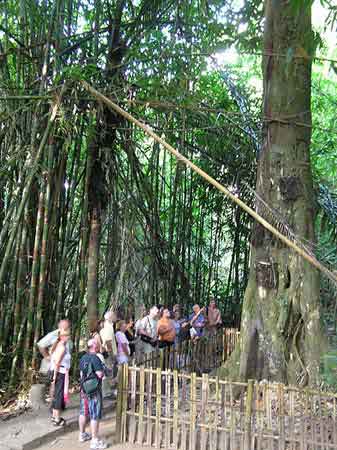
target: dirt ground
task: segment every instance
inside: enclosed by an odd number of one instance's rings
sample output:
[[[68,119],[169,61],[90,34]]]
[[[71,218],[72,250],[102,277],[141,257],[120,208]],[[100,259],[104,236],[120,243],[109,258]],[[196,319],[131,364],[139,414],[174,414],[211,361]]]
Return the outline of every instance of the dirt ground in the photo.
[[[78,443],[78,432],[77,430],[73,432],[67,433],[48,443],[38,448],[37,450],[85,450],[89,449],[90,445],[90,441],[83,443]],[[109,443],[109,448],[116,450],[140,450],[145,448],[143,447],[128,444],[118,445],[114,443],[115,439],[114,431],[115,429],[115,420],[108,419],[102,421],[101,426],[101,435],[106,442]]]

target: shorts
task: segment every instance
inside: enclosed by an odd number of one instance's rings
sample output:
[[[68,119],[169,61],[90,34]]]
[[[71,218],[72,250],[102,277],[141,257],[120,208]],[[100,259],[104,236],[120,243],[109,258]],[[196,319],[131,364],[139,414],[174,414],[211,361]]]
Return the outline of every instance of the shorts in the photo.
[[[89,420],[100,420],[102,417],[102,409],[103,405],[102,400],[102,395],[101,390],[95,394],[89,397],[82,392],[81,391],[80,398],[80,415],[91,418]]]

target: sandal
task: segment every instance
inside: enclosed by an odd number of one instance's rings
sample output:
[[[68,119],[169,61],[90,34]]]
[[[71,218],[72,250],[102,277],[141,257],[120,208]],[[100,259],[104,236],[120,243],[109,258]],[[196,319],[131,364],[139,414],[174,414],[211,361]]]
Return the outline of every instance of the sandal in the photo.
[[[65,419],[61,417],[59,420],[57,420],[54,418],[52,418],[52,422],[54,426],[65,426],[66,424],[66,423]]]

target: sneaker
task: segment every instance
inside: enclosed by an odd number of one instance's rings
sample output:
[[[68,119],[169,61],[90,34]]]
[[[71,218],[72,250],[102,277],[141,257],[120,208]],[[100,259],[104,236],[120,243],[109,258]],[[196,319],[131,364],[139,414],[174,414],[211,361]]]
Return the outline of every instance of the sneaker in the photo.
[[[109,446],[104,441],[96,439],[92,439],[91,441],[90,448],[92,450],[98,450],[105,449]]]
[[[80,431],[79,436],[79,442],[85,442],[91,439],[91,435],[89,433],[85,432],[81,433]]]

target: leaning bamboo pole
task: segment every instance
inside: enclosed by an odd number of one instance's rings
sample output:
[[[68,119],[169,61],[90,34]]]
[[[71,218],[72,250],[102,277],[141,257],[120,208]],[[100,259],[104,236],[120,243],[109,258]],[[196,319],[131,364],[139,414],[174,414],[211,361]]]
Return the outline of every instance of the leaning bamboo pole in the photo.
[[[337,276],[315,258],[297,244],[293,242],[280,232],[267,221],[235,195],[200,168],[179,152],[155,133],[151,129],[149,126],[139,121],[130,114],[94,88],[85,81],[81,81],[81,83],[85,89],[93,95],[98,101],[102,102],[111,109],[113,110],[141,129],[159,143],[179,160],[194,171],[224,194],[257,221],[282,242],[289,247],[306,260],[317,269],[323,273],[332,281],[337,284]]]

